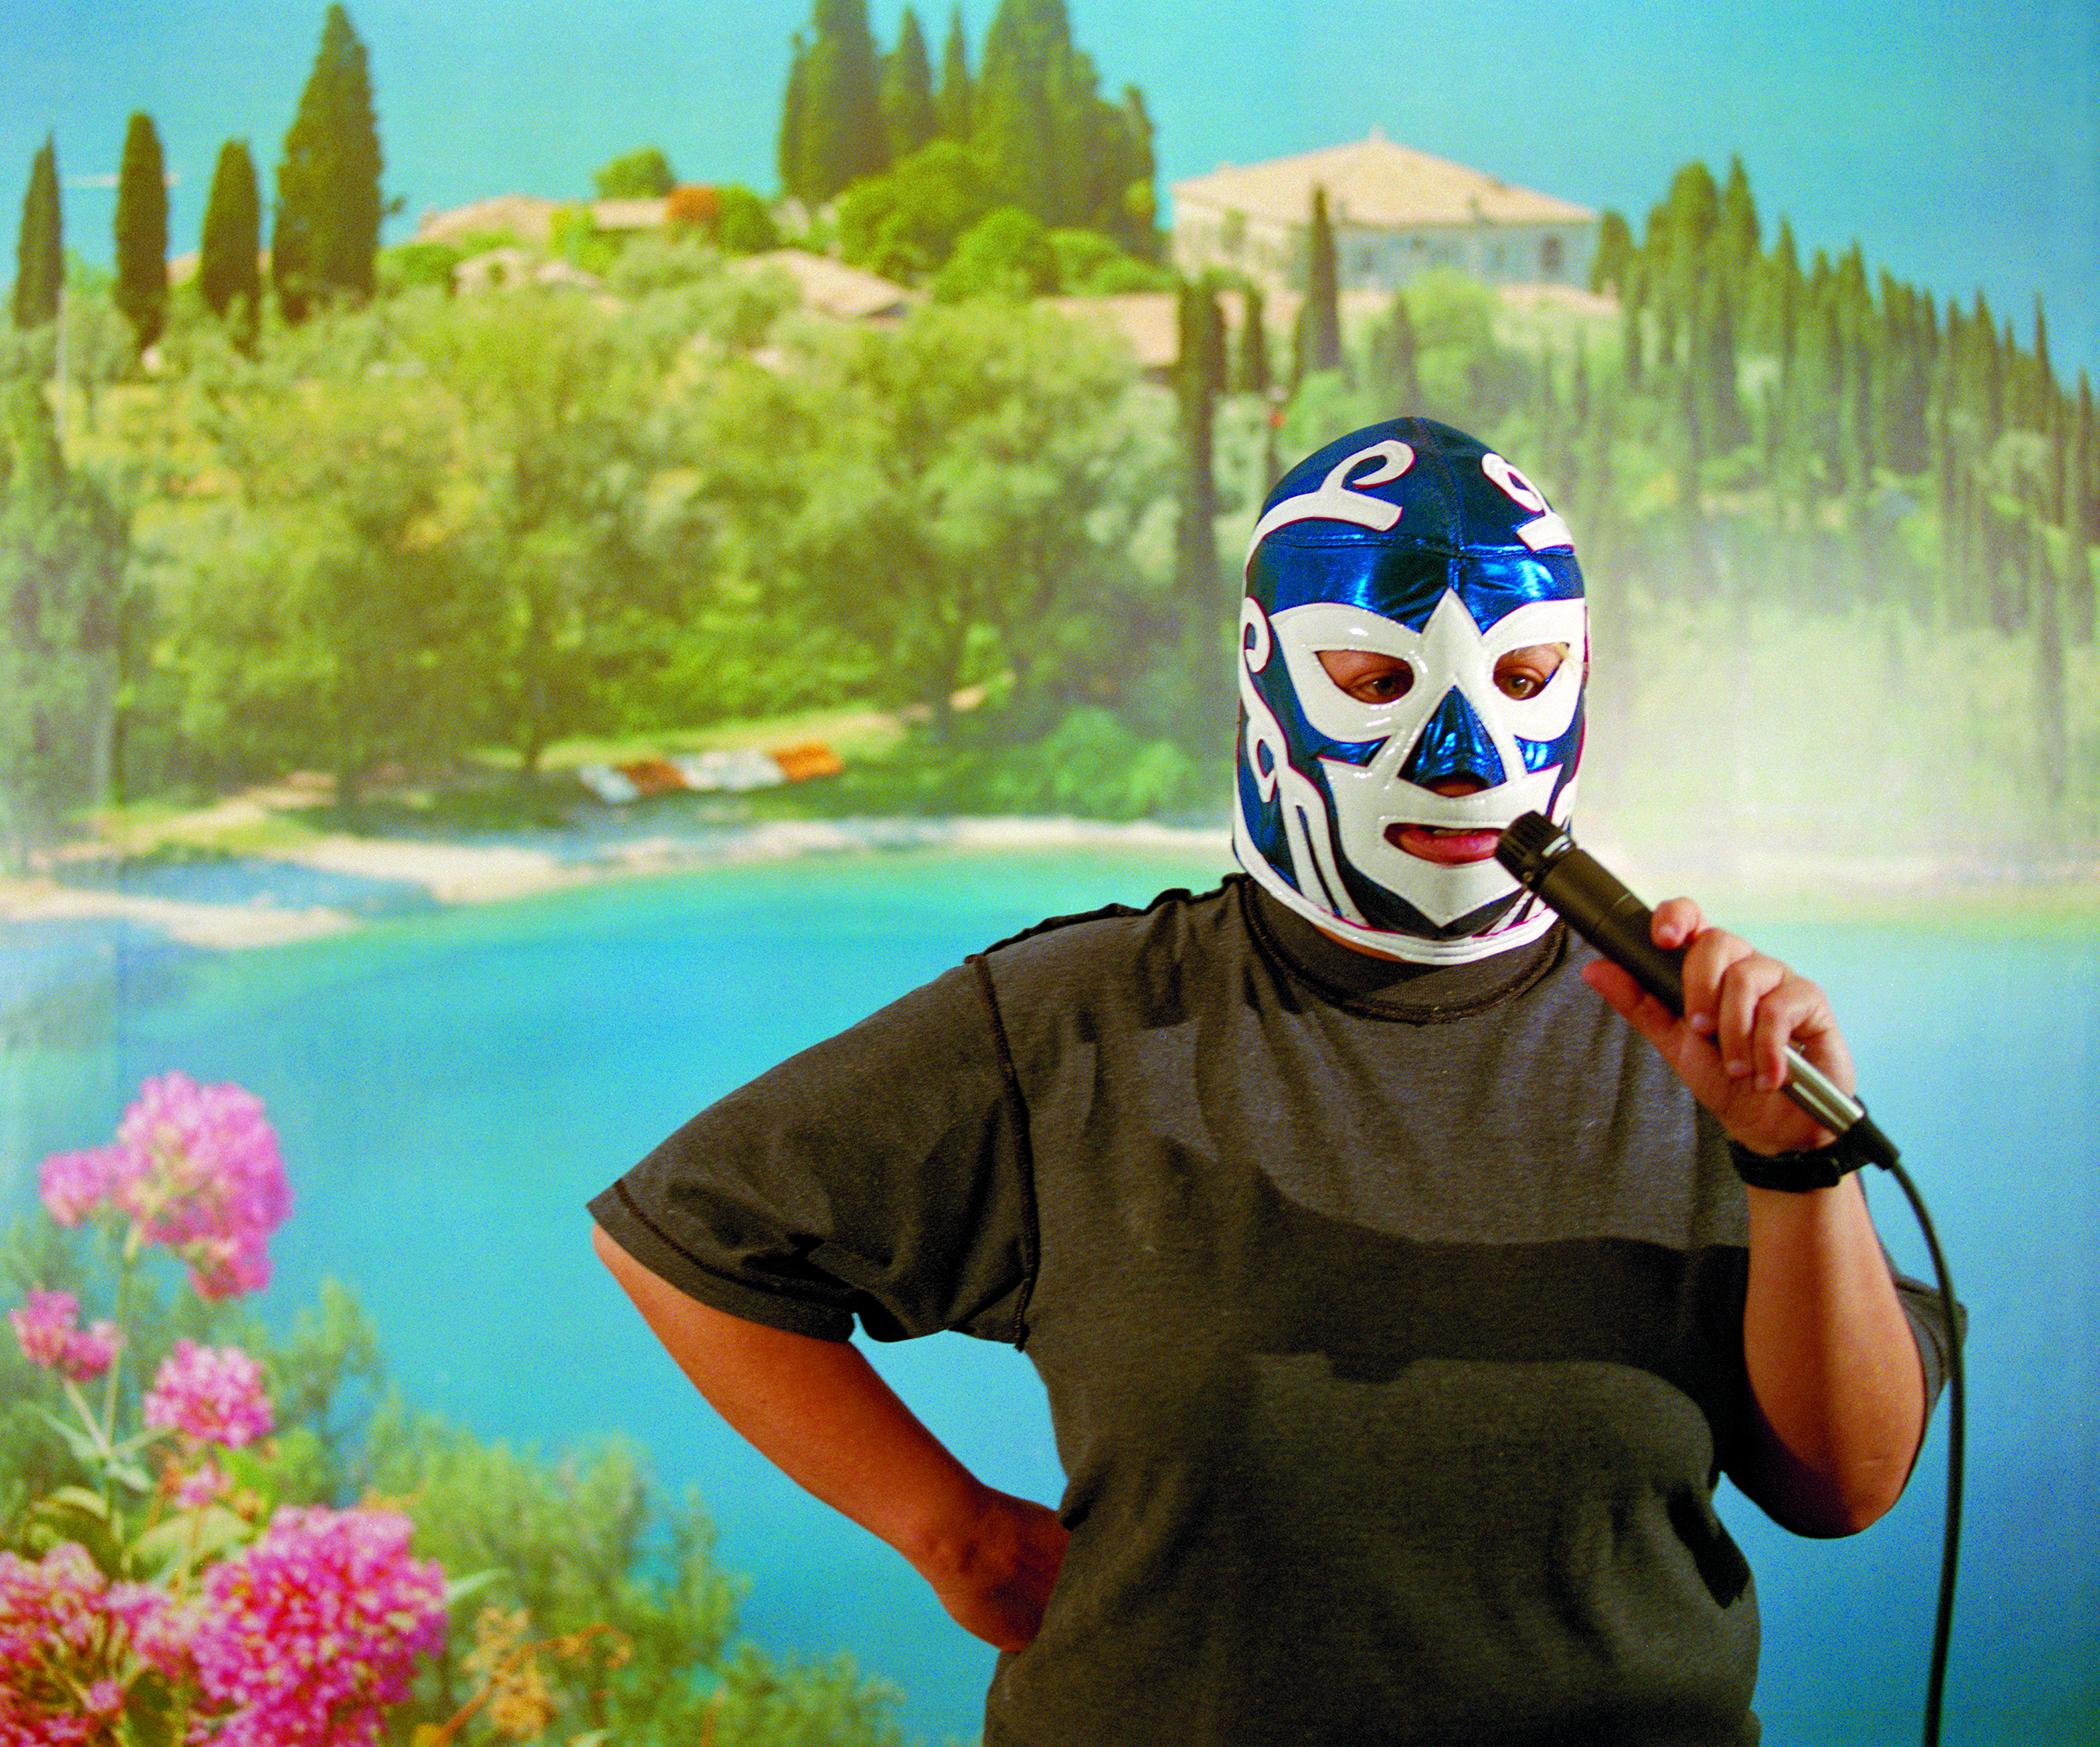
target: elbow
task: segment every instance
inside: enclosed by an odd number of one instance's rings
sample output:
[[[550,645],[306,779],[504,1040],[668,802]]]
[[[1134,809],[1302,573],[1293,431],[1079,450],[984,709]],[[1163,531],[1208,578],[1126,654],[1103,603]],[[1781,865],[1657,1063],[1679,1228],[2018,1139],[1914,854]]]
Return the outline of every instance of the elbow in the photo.
[[[1890,1512],[1906,1488],[1908,1469],[1876,1464],[1848,1476],[1820,1476],[1787,1489],[1783,1496],[1767,1504],[1768,1513],[1785,1528],[1806,1538],[1837,1539],[1860,1534]]]

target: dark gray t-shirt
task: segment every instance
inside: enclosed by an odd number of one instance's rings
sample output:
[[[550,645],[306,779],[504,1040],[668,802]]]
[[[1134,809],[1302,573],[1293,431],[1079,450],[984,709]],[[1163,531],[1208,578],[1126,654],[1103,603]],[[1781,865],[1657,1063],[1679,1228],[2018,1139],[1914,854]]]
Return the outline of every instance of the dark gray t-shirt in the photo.
[[[950,1328],[1019,1345],[1045,1381],[1067,1485],[1059,1511],[1073,1538],[1038,1639],[999,1660],[987,1702],[985,1747],[1363,1747],[1370,1743],[1748,1743],[1759,1631],[1749,1569],[1712,1510],[1713,1488],[1747,1434],[1741,1330],[1748,1216],[1720,1131],[1660,1059],[1575,974],[1590,950],[1563,932],[1476,964],[1423,969],[1353,953],[1233,874],[1217,890],[1049,922],[989,949],[705,1109],[587,1204],[611,1237],[670,1284],[719,1309],[808,1335],[897,1339]],[[1946,1334],[1924,1287],[1898,1277],[1934,1392]]]

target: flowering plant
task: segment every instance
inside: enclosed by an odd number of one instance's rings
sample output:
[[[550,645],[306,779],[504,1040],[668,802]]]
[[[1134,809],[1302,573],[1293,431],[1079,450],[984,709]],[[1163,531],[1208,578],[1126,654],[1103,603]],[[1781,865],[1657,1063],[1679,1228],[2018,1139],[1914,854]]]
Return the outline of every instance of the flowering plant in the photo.
[[[437,1561],[410,1556],[411,1520],[397,1509],[275,1502],[275,1416],[262,1365],[241,1347],[175,1339],[140,1395],[137,1430],[120,1437],[118,1387],[134,1273],[148,1247],[160,1246],[184,1263],[196,1294],[213,1302],[259,1289],[270,1277],[265,1242],[290,1211],[284,1166],[260,1100],[236,1085],[204,1086],[173,1072],[146,1082],[108,1147],[51,1156],[38,1173],[43,1208],[61,1226],[103,1220],[122,1233],[114,1316],[82,1327],[75,1293],[32,1286],[7,1318],[24,1357],[56,1379],[74,1417],[31,1403],[79,1462],[84,1483],[59,1485],[37,1500],[27,1519],[40,1549],[0,1550],[0,1747],[372,1747],[388,1710],[406,1697],[418,1659],[443,1647],[449,1603],[477,1580],[450,1585]],[[99,1378],[105,1385],[99,1407],[82,1390]],[[158,1445],[157,1479],[140,1459]]]

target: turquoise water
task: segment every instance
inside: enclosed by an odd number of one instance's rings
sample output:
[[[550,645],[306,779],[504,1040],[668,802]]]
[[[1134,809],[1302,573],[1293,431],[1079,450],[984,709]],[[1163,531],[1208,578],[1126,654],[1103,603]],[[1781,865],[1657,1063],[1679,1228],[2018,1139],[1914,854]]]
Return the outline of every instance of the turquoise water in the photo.
[[[753,1575],[744,1627],[774,1648],[847,1649],[906,1689],[905,1726],[931,1739],[974,1736],[994,1652],[961,1634],[895,1556],[779,1478],[697,1399],[590,1251],[584,1201],[706,1101],[995,938],[1042,916],[1211,880],[1219,865],[1134,856],[911,853],[819,860],[603,886],[506,906],[407,917],[320,942],[226,957],[153,950],[137,935],[111,934],[102,1000],[73,1003],[59,1038],[9,1052],[0,1087],[0,1210],[26,1205],[44,1152],[103,1141],[142,1076],[170,1068],[249,1085],[267,1101],[293,1175],[295,1215],[272,1245],[278,1272],[262,1309],[282,1325],[335,1273],[358,1290],[409,1398],[496,1436],[542,1446],[618,1430],[646,1444],[665,1483],[697,1482],[722,1528],[722,1562]],[[1949,1743],[2091,1739],[2100,1715],[2100,1521],[2090,1477],[2100,1453],[2095,1254],[2100,1248],[2100,934],[1805,926],[1760,929],[1759,942],[1807,968],[1833,992],[1875,1108],[1928,1195],[1972,1320],[1969,1528],[1945,1733]],[[1757,1570],[1766,1622],[1760,1709],[1773,1743],[1876,1743],[1915,1736],[1930,1629],[1945,1464],[1943,1408],[1909,1494],[1885,1522],[1848,1542],[1804,1542],[1772,1528],[1732,1493],[1722,1507]],[[1028,1363],[1007,1349],[945,1336],[870,1350],[870,1357],[935,1431],[990,1483],[1049,1501],[1060,1485],[1043,1399]],[[1925,1274],[1924,1254],[1893,1184],[1873,1184],[1877,1221],[1902,1266]],[[0,983],[24,947],[0,941]]]

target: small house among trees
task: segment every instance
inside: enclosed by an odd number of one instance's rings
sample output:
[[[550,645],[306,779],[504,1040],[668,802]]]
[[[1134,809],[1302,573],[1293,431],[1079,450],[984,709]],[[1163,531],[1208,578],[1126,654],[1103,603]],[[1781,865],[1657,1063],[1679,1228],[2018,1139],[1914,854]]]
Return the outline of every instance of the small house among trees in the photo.
[[[1173,262],[1186,275],[1217,267],[1241,272],[1272,290],[1302,285],[1308,221],[1315,189],[1324,188],[1333,232],[1339,289],[1392,291],[1425,268],[1448,267],[1490,284],[1588,284],[1598,239],[1599,213],[1576,203],[1512,185],[1490,174],[1397,144],[1376,128],[1363,140],[1248,166],[1230,166],[1173,184]]]

